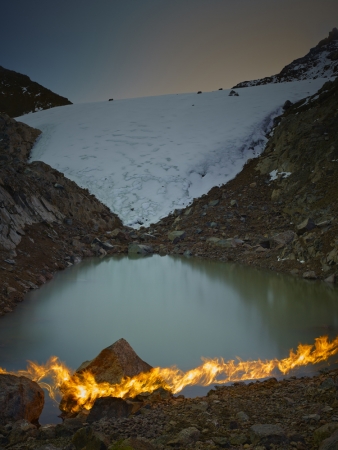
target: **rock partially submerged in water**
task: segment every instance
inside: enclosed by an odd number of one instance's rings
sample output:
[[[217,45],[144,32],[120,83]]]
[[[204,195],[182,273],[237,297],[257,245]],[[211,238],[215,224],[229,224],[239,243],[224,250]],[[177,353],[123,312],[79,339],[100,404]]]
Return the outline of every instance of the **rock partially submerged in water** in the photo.
[[[131,378],[142,373],[148,372],[153,368],[151,366],[140,358],[125,339],[121,338],[110,346],[102,350],[93,360],[83,362],[80,367],[76,370],[75,374],[81,378],[81,374],[89,372],[93,375],[97,383],[101,383],[106,382],[112,384],[119,384],[125,376]],[[59,405],[60,409],[65,412],[73,410],[73,407],[76,406],[76,402],[72,396],[65,393]]]
[[[37,383],[25,377],[19,377],[8,374],[0,374],[0,424],[4,424],[24,419],[33,423],[37,423],[44,405],[44,392]]]
[[[102,350],[93,360],[84,362],[76,371],[77,374],[81,374],[85,371],[90,371],[94,376],[97,383],[108,382],[111,384],[115,384],[120,383],[123,377],[133,377],[143,372],[148,372],[153,368],[140,358],[125,339],[121,338],[110,346]]]

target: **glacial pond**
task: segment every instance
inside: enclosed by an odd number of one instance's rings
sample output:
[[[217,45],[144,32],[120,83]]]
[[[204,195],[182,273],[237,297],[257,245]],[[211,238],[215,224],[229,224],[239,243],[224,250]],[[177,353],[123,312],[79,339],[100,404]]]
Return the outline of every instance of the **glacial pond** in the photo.
[[[201,365],[201,357],[223,357],[226,361],[238,357],[244,360],[282,358],[287,357],[291,348],[295,349],[300,342],[312,344],[317,337],[324,335],[334,338],[338,335],[338,289],[324,283],[306,281],[278,274],[230,264],[191,258],[153,256],[144,258],[116,257],[89,259],[56,275],[53,280],[30,294],[14,313],[0,319],[0,367],[10,370],[25,369],[27,360],[45,363],[51,355],[56,355],[71,368],[76,369],[82,362],[93,358],[103,349],[122,337],[126,339],[140,357],[153,366],[166,367],[176,365],[183,371]],[[41,422],[56,422],[57,408],[48,401]],[[184,395],[204,395],[210,388],[186,388]]]

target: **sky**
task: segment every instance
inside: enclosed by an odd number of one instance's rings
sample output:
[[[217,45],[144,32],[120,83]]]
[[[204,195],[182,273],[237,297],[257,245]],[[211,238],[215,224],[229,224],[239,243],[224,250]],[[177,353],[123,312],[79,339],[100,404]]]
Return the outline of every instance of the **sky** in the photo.
[[[9,0],[1,6],[0,49],[0,66],[28,75],[33,80],[76,103],[159,95],[166,94],[216,90],[220,88],[229,88],[241,81],[249,80],[275,74],[294,59],[303,56],[332,30],[338,23],[338,0],[333,0]]]

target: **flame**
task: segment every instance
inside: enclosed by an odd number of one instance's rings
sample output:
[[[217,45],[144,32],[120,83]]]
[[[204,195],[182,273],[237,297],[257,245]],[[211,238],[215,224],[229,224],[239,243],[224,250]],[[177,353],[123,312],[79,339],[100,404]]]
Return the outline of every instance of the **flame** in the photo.
[[[140,374],[132,378],[126,377],[118,384],[110,384],[106,382],[97,383],[93,374],[89,372],[73,373],[54,355],[42,366],[28,360],[27,369],[14,372],[8,372],[0,367],[0,374],[13,374],[19,376],[25,376],[37,382],[42,387],[47,389],[51,398],[56,399],[61,392],[63,396],[60,407],[63,411],[76,412],[82,409],[90,410],[97,398],[109,396],[124,398],[131,398],[145,392],[151,393],[159,388],[163,388],[177,394],[186,386],[197,385],[207,386],[213,383],[223,383],[256,379],[288,374],[292,369],[311,364],[315,364],[327,360],[332,356],[338,353],[338,336],[330,342],[327,336],[323,336],[316,339],[314,344],[299,344],[296,351],[290,350],[288,357],[280,360],[276,359],[268,360],[244,361],[240,359],[227,361],[223,359],[208,359],[202,358],[203,364],[191,370],[184,372],[176,367],[166,368],[155,367],[149,372]],[[49,383],[43,381],[49,379]]]

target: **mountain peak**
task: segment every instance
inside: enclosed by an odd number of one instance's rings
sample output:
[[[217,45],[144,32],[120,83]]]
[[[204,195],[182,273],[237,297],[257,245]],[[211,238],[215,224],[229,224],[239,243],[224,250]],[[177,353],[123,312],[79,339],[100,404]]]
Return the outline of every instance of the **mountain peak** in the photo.
[[[239,83],[232,88],[237,88],[261,85],[273,83],[279,83],[320,78],[330,78],[338,75],[338,28],[333,28],[328,37],[322,40],[304,56],[295,60],[283,68],[280,73],[275,75],[256,80],[246,81]]]
[[[68,99],[59,95],[31,80],[28,76],[0,66],[0,112],[4,113],[12,117],[17,117],[25,114],[58,106],[68,105],[72,104]]]

